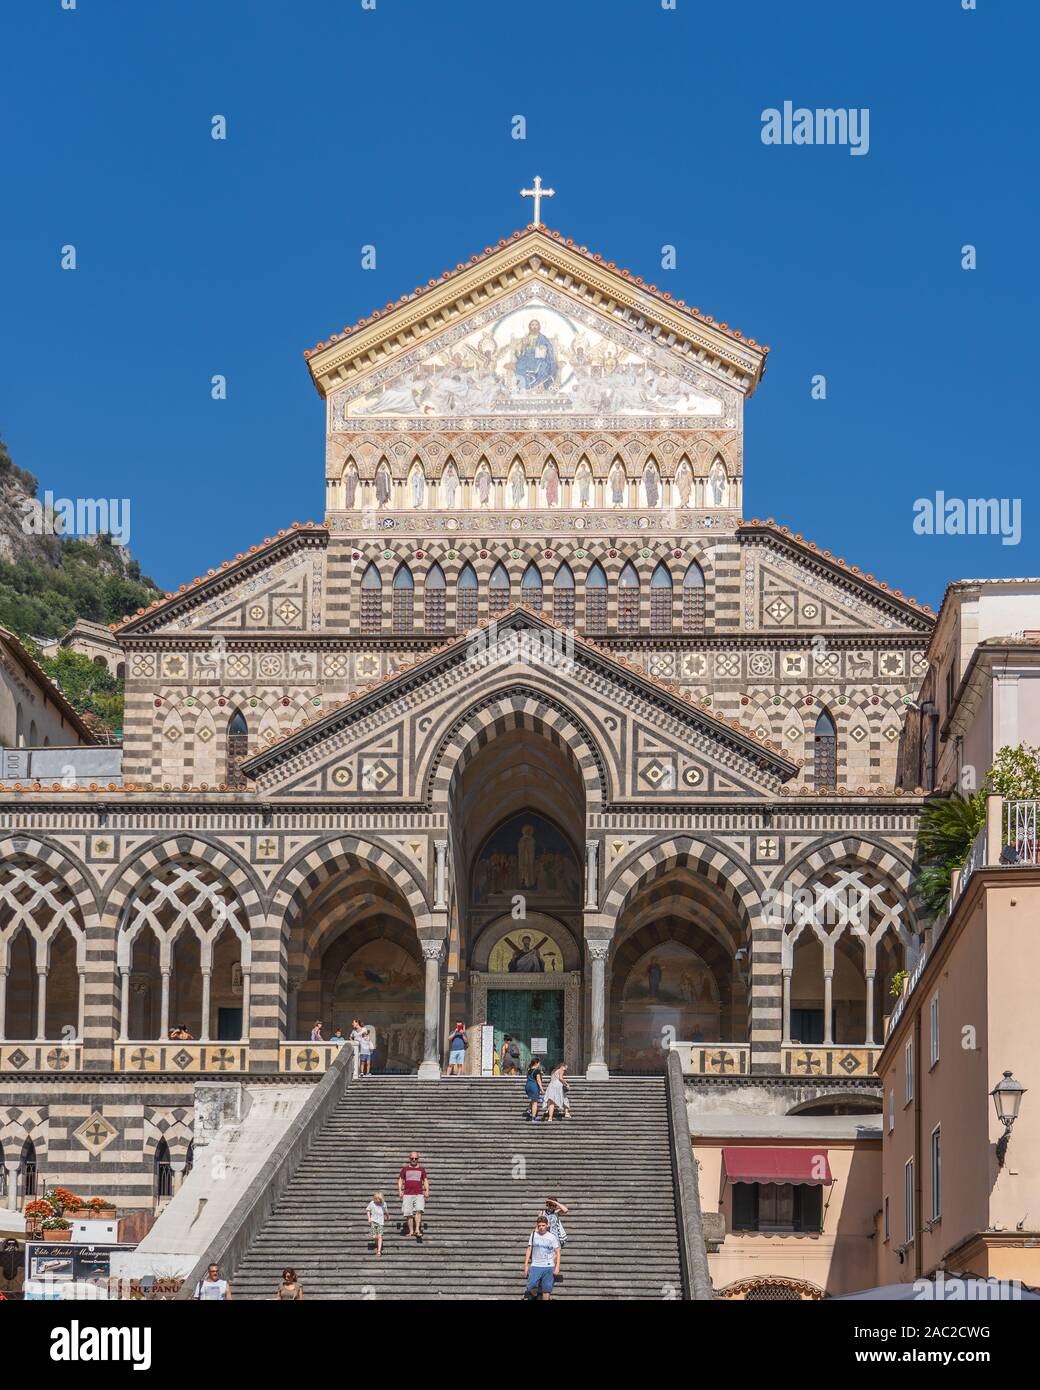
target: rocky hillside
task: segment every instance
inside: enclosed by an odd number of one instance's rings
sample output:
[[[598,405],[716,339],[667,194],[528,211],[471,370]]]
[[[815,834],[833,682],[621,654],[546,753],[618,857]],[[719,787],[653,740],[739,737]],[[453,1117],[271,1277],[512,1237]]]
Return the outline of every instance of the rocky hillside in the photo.
[[[80,617],[103,623],[111,623],[154,601],[161,593],[125,548],[116,545],[105,535],[80,538],[48,533],[55,518],[46,518],[38,498],[37,478],[14,464],[5,445],[0,440],[0,624],[24,638],[57,638]]]

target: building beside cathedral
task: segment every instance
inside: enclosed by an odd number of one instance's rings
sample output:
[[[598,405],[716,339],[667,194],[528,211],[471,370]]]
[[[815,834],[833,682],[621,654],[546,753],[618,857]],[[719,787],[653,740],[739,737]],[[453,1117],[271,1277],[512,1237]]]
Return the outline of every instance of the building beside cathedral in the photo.
[[[732,1229],[768,1229],[759,1207],[734,1209],[723,1156],[797,1138],[832,1146],[830,1180],[858,1190],[856,1240],[803,1277],[808,1290],[870,1282],[877,1267],[872,1225],[881,1173],[878,1059],[899,973],[917,964],[921,932],[910,888],[923,781],[906,777],[906,710],[917,705],[935,616],[910,597],[774,521],[743,518],[744,410],[762,384],[770,349],[555,233],[534,224],[304,354],[326,417],[325,520],[293,525],[190,581],[115,630],[127,674],[122,777],[4,781],[0,806],[0,1147],[9,1204],[42,1180],[115,1196],[123,1210],[148,1209],[190,1161],[197,1081],[316,1077],[331,1045],[308,1041],[316,1019],[330,1032],[361,1016],[376,1032],[376,1066],[437,1078],[451,1022],[486,1023],[594,1078],[659,1069],[672,1044],[680,1047],[701,1154],[702,1195]],[[715,1282],[739,1284],[743,1266],[721,1248]],[[822,1220],[813,1197],[803,1221]]]

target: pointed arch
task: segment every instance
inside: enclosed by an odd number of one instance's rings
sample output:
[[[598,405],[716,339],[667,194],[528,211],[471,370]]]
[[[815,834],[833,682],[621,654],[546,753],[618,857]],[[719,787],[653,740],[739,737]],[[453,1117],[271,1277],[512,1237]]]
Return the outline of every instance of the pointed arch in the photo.
[[[536,563],[532,560],[524,571],[521,582],[521,601],[523,606],[540,613],[542,609],[543,588],[541,573]]]
[[[587,634],[598,635],[606,632],[607,622],[607,580],[604,570],[598,562],[594,562],[588,571],[585,583],[585,630]]]
[[[672,611],[673,583],[671,574],[666,562],[661,560],[652,574],[650,599],[651,605],[650,617],[651,631],[658,634],[670,632],[672,627]]]
[[[456,631],[460,634],[465,633],[477,625],[478,619],[478,601],[479,593],[476,572],[471,564],[466,563],[461,570],[457,582],[456,623]]]
[[[618,579],[618,633],[625,635],[636,635],[639,630],[639,609],[640,581],[632,561],[627,561],[624,566]]]
[[[445,607],[446,585],[444,573],[440,565],[434,561],[427,572],[424,587],[424,628],[427,633],[436,634],[443,633],[445,628]]]
[[[492,571],[489,582],[489,614],[493,618],[503,615],[508,609],[510,602],[510,580],[509,575],[504,565],[499,561]]]
[[[814,787],[819,788],[834,788],[837,784],[837,741],[835,724],[828,710],[823,707],[816,721],[814,736],[813,765],[814,771]]]
[[[226,742],[226,782],[229,788],[242,789],[246,787],[246,779],[240,768],[241,763],[248,757],[248,724],[242,709],[236,709],[228,719]]]
[[[696,560],[691,560],[683,578],[683,632],[703,632],[705,628],[705,587],[703,571]]]
[[[564,561],[558,566],[553,583],[553,619],[568,628],[573,628],[575,619],[575,587],[573,574],[568,564]]]
[[[380,631],[382,623],[382,577],[377,565],[373,560],[366,568],[361,580],[360,629],[363,634],[374,634]]]
[[[392,586],[392,629],[395,634],[402,635],[411,634],[413,627],[414,595],[414,580],[409,566],[403,560],[395,573]]]

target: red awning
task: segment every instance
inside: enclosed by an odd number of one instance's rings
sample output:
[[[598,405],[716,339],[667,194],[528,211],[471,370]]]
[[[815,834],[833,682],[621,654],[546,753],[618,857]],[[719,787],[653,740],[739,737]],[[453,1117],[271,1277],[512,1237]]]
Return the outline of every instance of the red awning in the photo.
[[[764,1147],[724,1148],[723,1155],[726,1178],[730,1182],[774,1184],[829,1185],[833,1182],[827,1150],[822,1148]]]

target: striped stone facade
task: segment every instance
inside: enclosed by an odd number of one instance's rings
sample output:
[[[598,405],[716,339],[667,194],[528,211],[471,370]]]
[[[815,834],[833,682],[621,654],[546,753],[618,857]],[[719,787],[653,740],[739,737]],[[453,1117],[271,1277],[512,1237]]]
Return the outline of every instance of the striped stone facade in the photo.
[[[894,785],[905,711],[919,684],[932,618],[926,609],[773,523],[742,520],[743,404],[760,380],[766,350],[533,231],[424,295],[316,349],[307,360],[328,412],[326,522],[293,527],[187,585],[118,629],[127,664],[124,784],[0,787],[0,980],[37,1037],[0,1036],[0,1135],[6,1164],[31,1136],[45,1179],[147,1207],[154,1197],[153,1154],[161,1136],[182,1165],[192,1131],[193,1080],[318,1076],[328,1049],[306,1042],[311,1019],[327,1015],[332,975],[350,949],[387,942],[426,984],[422,1075],[437,1071],[444,1016],[470,1017],[472,970],[486,998],[489,950],[505,928],[476,898],[472,870],[482,843],[509,814],[532,812],[555,823],[581,869],[582,891],[550,915],[577,994],[572,1064],[603,1072],[620,1061],[627,983],[652,947],[687,944],[715,983],[720,1036],[691,1047],[687,1070],[708,1080],[734,1074],[803,1099],[808,1076],[815,1095],[873,1086],[867,1036],[826,1041],[815,1054],[791,1034],[789,967],[809,940],[779,901],[851,882],[867,894],[878,930],[874,1004],[913,944],[916,919],[910,893],[919,795]],[[579,428],[560,418],[522,429],[454,418],[361,425],[343,413],[339,392],[469,313],[549,277],[553,292],[624,327],[636,349],[711,383],[725,407],[725,429],[661,418]],[[77,954],[78,1017],[45,1004],[55,906],[33,899],[34,945],[12,944],[37,870],[55,885]],[[573,631],[553,622],[553,586],[563,566],[573,584]],[[816,722],[824,711],[834,725],[833,774],[819,786]],[[203,1020],[201,1037],[168,1038],[186,999]],[[475,608],[460,620],[460,580],[475,575]],[[700,577],[695,623],[683,599],[691,565]],[[220,1017],[241,1014],[241,1037],[215,1036]],[[833,984],[849,1009],[847,950]],[[501,565],[509,584],[493,610],[490,580]],[[235,750],[233,721],[245,721],[246,756]]]

